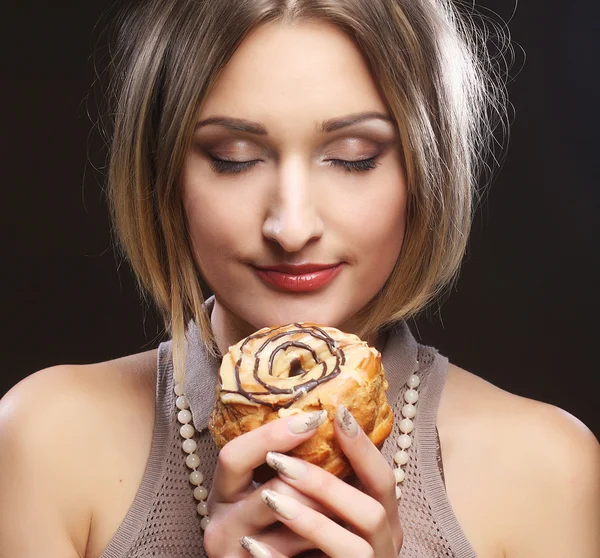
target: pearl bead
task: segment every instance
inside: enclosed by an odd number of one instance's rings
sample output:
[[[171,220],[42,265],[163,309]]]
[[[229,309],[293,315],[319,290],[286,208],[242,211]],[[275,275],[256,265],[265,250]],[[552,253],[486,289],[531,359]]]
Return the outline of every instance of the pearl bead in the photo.
[[[414,424],[412,420],[411,420],[407,418],[401,420],[399,425],[400,431],[404,433],[404,434],[408,434],[412,432],[414,428]]]
[[[403,434],[398,437],[397,443],[398,445],[401,449],[408,449],[411,445],[412,441],[409,435],[405,434]]]
[[[183,394],[183,385],[179,383],[176,383],[174,387],[174,393],[178,396],[184,395]]]
[[[189,408],[189,404],[185,395],[182,395],[176,398],[176,405],[180,410],[187,409]]]
[[[183,424],[187,424],[187,423],[191,422],[192,418],[191,412],[188,410],[180,410],[178,414],[178,421]]]
[[[204,500],[208,497],[208,492],[206,488],[202,486],[199,486],[194,489],[194,495],[195,499],[200,500]]]
[[[184,381],[184,377],[179,377],[179,375],[174,371],[172,375],[173,383],[173,387],[177,386],[178,384],[181,386],[181,390],[183,391]]]
[[[410,389],[405,392],[404,397],[405,401],[410,404],[415,404],[418,400],[419,396],[417,391],[413,389]]]
[[[187,439],[182,443],[182,448],[184,452],[189,454],[194,452],[197,448],[197,443],[192,439]]]
[[[198,467],[200,463],[200,459],[198,455],[194,453],[190,454],[186,457],[186,464],[189,468],[194,469]]]
[[[402,483],[405,479],[405,472],[403,469],[399,468],[395,468],[394,471],[395,478],[397,483]]]
[[[405,404],[402,408],[401,410],[403,417],[410,419],[414,418],[416,415],[416,408],[414,405],[410,404]]]
[[[194,427],[190,424],[183,424],[180,429],[180,433],[183,438],[192,438],[194,435],[195,431]]]
[[[190,475],[190,483],[196,486],[200,485],[203,481],[204,480],[204,476],[202,472],[198,471],[193,471]]]
[[[399,465],[404,465],[408,462],[409,458],[409,456],[407,452],[403,450],[399,450],[394,456],[394,461]]]
[[[407,386],[412,389],[416,389],[420,384],[420,379],[416,374],[412,374],[409,378],[406,383]]]
[[[174,385],[173,389],[176,396],[176,406],[179,410],[177,417],[181,424],[180,433],[184,439],[182,446],[184,452],[188,454],[185,461],[187,466],[193,470],[189,476],[190,483],[195,486],[193,493],[195,498],[198,502],[197,507],[197,512],[202,518],[200,524],[201,528],[205,530],[210,520],[208,506],[206,500],[208,496],[208,489],[201,485],[204,480],[204,475],[196,469],[200,464],[200,458],[195,452],[198,444],[192,439],[196,431],[192,424],[193,417],[189,409],[189,403],[183,392],[183,383],[173,373]],[[403,418],[400,422],[399,427],[402,433],[397,440],[397,444],[401,448],[394,456],[394,462],[400,466],[407,464],[409,460],[409,455],[405,450],[411,447],[412,440],[409,435],[414,429],[414,424],[412,420],[416,415],[415,403],[419,400],[419,395],[416,389],[420,384],[420,378],[414,373],[408,379],[406,384],[409,389],[404,393],[404,399],[406,403],[401,410]],[[395,490],[396,498],[400,500],[402,492],[398,483],[402,483],[406,477],[405,471],[400,467],[393,468],[396,483]]]

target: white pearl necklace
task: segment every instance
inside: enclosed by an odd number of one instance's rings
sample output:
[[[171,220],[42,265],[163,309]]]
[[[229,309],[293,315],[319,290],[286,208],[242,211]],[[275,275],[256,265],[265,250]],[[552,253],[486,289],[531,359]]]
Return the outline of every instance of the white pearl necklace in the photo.
[[[405,471],[402,467],[406,466],[411,455],[406,451],[412,446],[412,439],[410,435],[414,429],[414,420],[417,410],[416,405],[418,401],[419,397],[417,390],[420,384],[420,379],[414,372],[407,380],[406,385],[409,389],[405,392],[404,397],[405,405],[401,408],[401,413],[403,417],[399,424],[399,428],[402,433],[397,440],[397,444],[400,449],[394,456],[394,461],[398,466],[394,468],[394,472],[396,483],[396,497],[398,500],[401,496],[401,485],[405,479]]]
[[[206,499],[208,495],[208,490],[201,484],[204,480],[204,474],[198,470],[200,463],[200,458],[195,452],[197,448],[197,444],[193,438],[196,432],[191,422],[192,416],[189,410],[189,403],[183,392],[183,385],[178,380],[174,372],[173,378],[174,380],[174,392],[177,397],[176,402],[176,406],[179,410],[177,417],[182,426],[180,428],[180,433],[184,440],[182,444],[183,451],[188,454],[186,458],[186,464],[192,471],[189,477],[191,484],[195,486],[194,491],[194,496],[197,501],[197,512],[202,518],[200,525],[202,529],[205,529],[209,521],[207,504]]]
[[[182,446],[184,452],[188,454],[185,461],[187,466],[192,470],[189,479],[194,488],[194,497],[197,501],[197,512],[202,518],[200,525],[204,531],[209,521],[207,502],[208,490],[201,484],[204,480],[204,474],[198,470],[200,463],[200,457],[196,454],[197,444],[194,439],[196,431],[192,423],[192,417],[189,407],[189,403],[183,392],[183,385],[178,380],[174,372],[174,392],[176,396],[176,406],[179,410],[177,417],[180,424],[180,433],[183,439]],[[393,469],[396,482],[396,499],[401,497],[401,485],[405,479],[405,471],[402,467],[406,466],[411,455],[407,451],[412,445],[411,433],[414,429],[414,420],[417,410],[416,405],[419,398],[417,390],[420,384],[420,379],[414,372],[407,380],[406,385],[409,389],[404,394],[405,405],[401,409],[402,419],[398,425],[402,434],[398,437],[397,444],[400,449],[394,456],[394,461],[397,466]]]

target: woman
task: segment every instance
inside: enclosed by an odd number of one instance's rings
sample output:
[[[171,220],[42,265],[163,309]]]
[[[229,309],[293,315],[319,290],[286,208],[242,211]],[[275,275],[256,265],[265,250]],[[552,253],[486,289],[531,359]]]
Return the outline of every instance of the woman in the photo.
[[[330,556],[591,557],[600,553],[600,459],[597,441],[582,424],[559,409],[504,392],[450,363],[430,347],[419,346],[404,323],[453,281],[463,254],[471,217],[472,191],[491,133],[490,113],[501,110],[502,95],[481,63],[473,33],[448,2],[427,0],[157,1],[140,2],[122,19],[115,54],[115,125],[111,154],[109,188],[116,233],[144,291],[153,297],[173,338],[157,350],[86,366],[57,366],[34,374],[9,391],[0,406],[0,556],[170,556],[294,556],[307,551]],[[398,426],[379,453],[342,406],[337,415],[336,434],[358,480],[350,484],[283,454],[314,434],[320,415],[280,419],[233,440],[217,454],[206,427],[219,360],[228,347],[261,327],[300,321],[318,322],[356,333],[382,351],[390,387],[388,397],[398,418],[409,390],[418,391],[409,442],[397,450]],[[197,435],[182,449],[177,410],[189,407]],[[265,462],[279,474],[258,487],[252,474]],[[216,295],[204,304],[199,285],[201,276]]]

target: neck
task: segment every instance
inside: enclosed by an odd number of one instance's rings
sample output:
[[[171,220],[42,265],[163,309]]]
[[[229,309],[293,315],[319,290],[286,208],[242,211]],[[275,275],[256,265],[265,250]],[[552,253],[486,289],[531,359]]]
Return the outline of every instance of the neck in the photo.
[[[224,355],[228,352],[229,348],[242,339],[253,333],[256,329],[240,318],[224,305],[215,296],[215,300],[211,315],[211,323],[220,354]]]
[[[223,304],[215,296],[215,300],[211,315],[211,322],[214,334],[217,342],[217,346],[221,355],[225,355],[231,346],[235,345],[239,341],[255,332],[256,328],[239,317]],[[379,332],[363,339],[371,346],[382,352],[387,336],[385,332]],[[347,333],[355,333],[350,321],[346,327],[341,326],[338,328]]]

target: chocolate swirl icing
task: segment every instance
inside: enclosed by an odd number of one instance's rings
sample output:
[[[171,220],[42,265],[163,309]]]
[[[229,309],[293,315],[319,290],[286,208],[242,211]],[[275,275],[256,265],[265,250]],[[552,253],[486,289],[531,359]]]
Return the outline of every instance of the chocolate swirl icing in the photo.
[[[240,354],[235,364],[234,371],[235,389],[221,389],[221,394],[239,394],[251,402],[268,406],[275,410],[287,408],[304,395],[323,383],[328,381],[340,374],[340,367],[346,363],[345,353],[337,341],[322,328],[315,325],[295,323],[290,325],[264,329],[246,338],[239,347]],[[264,389],[256,390],[246,390],[240,378],[240,370],[248,365],[244,362],[246,358],[254,358],[252,379],[254,383]],[[299,379],[290,387],[276,387],[279,380],[288,380],[292,378]],[[275,363],[279,355],[287,364],[275,374]],[[279,402],[271,402],[266,398],[272,395],[279,395]],[[319,341],[308,344],[303,335],[307,335]],[[265,338],[256,350],[252,351],[250,346]],[[316,349],[322,349],[324,344],[325,355],[318,353]],[[223,387],[223,378],[220,371],[220,380]],[[314,367],[319,367],[320,371],[316,372]]]

